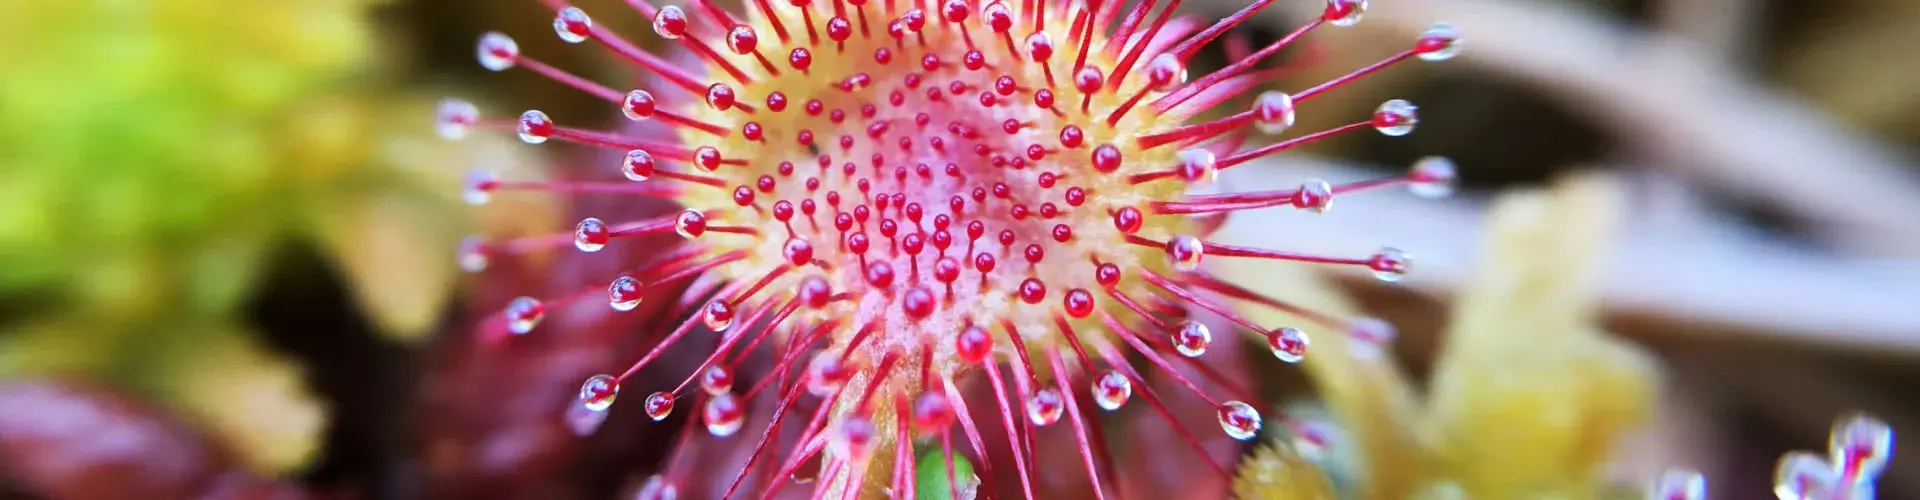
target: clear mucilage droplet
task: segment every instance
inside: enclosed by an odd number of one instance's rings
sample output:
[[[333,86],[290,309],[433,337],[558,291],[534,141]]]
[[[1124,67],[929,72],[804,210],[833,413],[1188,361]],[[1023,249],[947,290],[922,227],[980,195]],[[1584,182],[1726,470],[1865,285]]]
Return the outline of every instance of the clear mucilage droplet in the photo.
[[[1290,95],[1284,92],[1276,91],[1267,91],[1258,95],[1252,109],[1255,127],[1263,133],[1270,135],[1277,135],[1294,125],[1296,118],[1294,102]]]
[[[644,90],[631,90],[624,98],[621,108],[624,115],[629,119],[635,121],[649,120],[657,110],[657,102],[651,94]]]
[[[857,414],[847,417],[841,422],[833,440],[836,447],[840,448],[842,456],[859,458],[867,456],[872,450],[872,444],[878,432],[870,416]]]
[[[1063,397],[1057,389],[1050,387],[1037,389],[1027,400],[1025,406],[1028,418],[1037,426],[1048,426],[1058,421],[1066,407]]]
[[[486,240],[477,236],[467,236],[462,239],[458,248],[458,262],[463,270],[470,273],[476,273],[484,271],[490,264],[490,255]]]
[[[1327,5],[1323,12],[1323,20],[1337,27],[1352,27],[1360,22],[1368,8],[1367,0],[1328,0]]]
[[[521,115],[517,127],[517,135],[524,142],[528,144],[543,144],[551,137],[555,129],[555,125],[544,112],[537,110],[528,110]]]
[[[484,68],[493,71],[503,71],[516,65],[520,54],[520,50],[515,41],[506,35],[498,32],[488,32],[482,36],[477,46],[477,59]]]
[[[826,397],[831,396],[843,386],[851,372],[840,359],[838,354],[830,351],[823,351],[813,357],[808,366],[807,385],[809,392],[817,396]]]
[[[1179,271],[1191,271],[1197,269],[1205,253],[1204,243],[1197,238],[1189,235],[1175,235],[1166,242],[1164,250],[1168,257],[1170,265]]]
[[[734,382],[734,378],[731,371],[723,367],[717,366],[710,366],[702,374],[700,381],[702,389],[712,395],[717,395],[731,391]]]
[[[1378,251],[1369,259],[1368,266],[1375,278],[1384,282],[1399,282],[1410,269],[1411,263],[1411,257],[1404,252],[1394,248],[1388,247]]]
[[[533,330],[543,318],[546,311],[545,305],[538,299],[522,296],[512,300],[506,308],[505,314],[509,331],[516,335],[523,335]]]
[[[924,392],[916,399],[912,409],[913,427],[923,435],[934,434],[946,429],[956,419],[956,414],[952,405],[945,393],[938,390]]]
[[[636,277],[624,275],[617,278],[610,283],[608,290],[609,304],[612,309],[623,312],[634,310],[643,301],[642,284]]]
[[[624,157],[622,163],[622,173],[629,181],[640,182],[646,181],[655,173],[656,163],[651,154],[643,150],[636,149],[628,152]]]
[[[1880,476],[1892,454],[1893,433],[1889,425],[1877,419],[1862,415],[1857,414],[1836,420],[1830,433],[1829,458],[1842,472],[1854,477],[1871,480]]]
[[[1283,327],[1269,333],[1267,337],[1273,353],[1280,360],[1287,363],[1298,363],[1303,361],[1310,344],[1310,338],[1305,332],[1297,328]]]
[[[644,402],[644,411],[653,421],[660,421],[670,416],[675,405],[674,398],[670,392],[662,391],[650,393]]]
[[[1382,103],[1377,109],[1372,119],[1373,126],[1383,135],[1396,137],[1407,135],[1413,131],[1417,122],[1417,107],[1405,100],[1394,99]]]
[[[1169,92],[1188,81],[1189,73],[1185,65],[1171,53],[1163,53],[1156,56],[1149,61],[1147,72],[1149,83],[1153,85],[1152,90],[1158,92]]]
[[[734,311],[731,305],[724,300],[715,299],[702,308],[702,320],[704,325],[714,332],[724,332],[731,326],[734,315]]]
[[[614,403],[620,387],[618,381],[614,376],[603,374],[597,374],[587,379],[581,386],[578,396],[579,402],[587,409],[597,412],[604,411]]]
[[[682,9],[677,6],[667,5],[657,10],[652,22],[653,29],[658,36],[670,40],[677,39],[684,35],[688,26],[688,19]]]
[[[1318,462],[1329,458],[1338,444],[1346,441],[1341,428],[1327,421],[1315,418],[1297,418],[1289,420],[1286,428],[1290,436],[1289,442],[1305,459]]]
[[[1801,451],[1784,454],[1777,465],[1774,480],[1774,491],[1780,500],[1827,500],[1845,489],[1839,474],[1830,462],[1815,454]]]
[[[592,22],[585,12],[576,7],[566,7],[558,12],[553,22],[554,29],[558,37],[566,43],[581,43],[588,39],[591,32]]]
[[[436,133],[444,139],[452,141],[463,139],[467,134],[471,127],[477,123],[479,118],[479,109],[472,103],[465,100],[448,98],[441,101],[436,107]]]
[[[577,224],[574,236],[574,247],[583,252],[597,252],[604,248],[611,239],[611,233],[607,225],[599,219],[590,217],[584,219]]]
[[[1249,440],[1256,436],[1262,426],[1261,414],[1246,403],[1238,401],[1228,401],[1220,406],[1218,410],[1218,420],[1223,430],[1230,437],[1241,441]]]
[[[501,180],[495,172],[488,170],[477,169],[468,172],[464,181],[462,199],[470,205],[484,205],[491,201],[493,191],[499,187]]]
[[[1324,213],[1329,210],[1334,196],[1334,192],[1332,186],[1324,180],[1316,179],[1310,179],[1303,182],[1296,192],[1292,203],[1298,208],[1317,213]]]
[[[694,239],[704,234],[706,227],[706,219],[703,213],[694,209],[686,209],[676,220],[675,232],[684,239]]]
[[[1408,190],[1417,196],[1430,199],[1443,198],[1452,195],[1457,178],[1456,168],[1453,161],[1445,157],[1429,156],[1417,160],[1409,170],[1408,179]]]
[[[1190,184],[1201,185],[1209,185],[1216,181],[1218,176],[1217,158],[1215,154],[1205,148],[1194,148],[1177,152],[1175,172]]]
[[[1191,358],[1196,358],[1205,354],[1212,340],[1210,329],[1203,323],[1196,321],[1188,321],[1178,330],[1171,334],[1171,342],[1181,355]]]
[[[708,397],[702,413],[703,421],[709,433],[717,437],[728,437],[739,431],[744,424],[746,415],[745,408],[736,396],[730,393],[722,393]]]
[[[1099,378],[1094,381],[1091,393],[1097,405],[1107,411],[1115,411],[1124,405],[1130,398],[1133,392],[1131,380],[1124,375],[1114,370],[1108,370]]]
[[[1447,23],[1437,23],[1424,31],[1417,40],[1415,50],[1417,57],[1424,61],[1433,62],[1445,61],[1458,55],[1464,49],[1464,43],[1453,26]]]

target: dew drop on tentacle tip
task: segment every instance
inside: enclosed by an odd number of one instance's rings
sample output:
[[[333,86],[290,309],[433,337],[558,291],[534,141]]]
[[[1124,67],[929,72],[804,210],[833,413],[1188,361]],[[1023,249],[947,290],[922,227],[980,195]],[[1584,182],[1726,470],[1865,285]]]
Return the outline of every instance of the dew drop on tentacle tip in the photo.
[[[717,395],[730,392],[733,388],[734,380],[732,371],[720,366],[711,366],[702,372],[700,380],[702,389],[710,395]]]
[[[1316,213],[1324,213],[1331,209],[1334,193],[1332,185],[1321,179],[1309,179],[1301,184],[1296,190],[1292,203],[1296,208],[1304,209]]]
[[[1091,393],[1098,406],[1104,410],[1111,411],[1117,410],[1129,400],[1133,393],[1132,382],[1125,375],[1113,370],[1106,370],[1093,384]]]
[[[1383,135],[1396,137],[1407,135],[1413,131],[1418,121],[1416,112],[1418,108],[1408,101],[1400,99],[1392,99],[1384,102],[1376,108],[1372,121],[1373,127]]]
[[[568,7],[559,11],[553,22],[553,27],[558,37],[564,42],[575,44],[586,41],[591,33],[592,21],[585,12],[576,7]]]
[[[1037,426],[1048,426],[1058,421],[1065,409],[1065,402],[1061,394],[1057,389],[1050,387],[1037,389],[1028,399],[1025,406],[1028,418]]]
[[[671,415],[675,405],[674,396],[670,393],[662,391],[652,393],[648,395],[644,402],[644,412],[654,421],[660,421],[665,419]]]
[[[1323,12],[1323,19],[1330,24],[1340,27],[1349,27],[1359,24],[1368,8],[1368,0],[1328,0],[1327,5]]]
[[[718,437],[728,437],[739,431],[746,421],[746,409],[738,398],[730,392],[722,392],[708,397],[702,409],[701,417],[707,431],[712,435]]]
[[[1367,261],[1367,266],[1375,278],[1384,282],[1398,282],[1409,272],[1412,264],[1410,255],[1396,248],[1387,247],[1379,250]]]
[[[620,384],[613,376],[602,374],[589,377],[579,389],[578,399],[586,409],[597,412],[604,411],[613,404],[620,388]]]
[[[854,414],[841,421],[834,440],[836,447],[840,448],[846,458],[866,457],[872,450],[872,443],[877,438],[878,431],[870,416],[861,414]]]
[[[1218,410],[1218,417],[1219,423],[1227,435],[1237,440],[1249,440],[1255,437],[1262,427],[1262,418],[1259,412],[1247,403],[1239,401],[1228,401],[1220,406]]]
[[[1836,420],[1830,433],[1829,458],[1846,476],[1870,480],[1877,477],[1884,471],[1892,453],[1893,445],[1893,431],[1888,424],[1876,418],[1863,414],[1856,413],[1844,416]]]
[[[640,305],[643,299],[642,283],[635,277],[628,275],[622,275],[613,280],[608,287],[608,293],[609,305],[613,310],[622,312],[634,310]]]
[[[1408,186],[1409,190],[1417,196],[1430,199],[1444,198],[1452,195],[1457,178],[1456,167],[1452,159],[1436,156],[1429,156],[1417,160],[1410,169]]]
[[[1279,91],[1266,91],[1257,96],[1252,109],[1257,130],[1269,135],[1279,135],[1293,126],[1296,120],[1296,116],[1293,99],[1289,94]]]
[[[497,32],[488,32],[481,37],[477,49],[477,57],[482,67],[492,71],[503,71],[514,67],[518,62],[520,55],[519,45],[511,38],[504,34]]]
[[[487,269],[491,262],[487,241],[483,237],[470,235],[463,238],[458,246],[457,259],[462,270],[471,273],[478,273]]]
[[[523,296],[511,300],[504,313],[509,331],[516,335],[523,335],[532,331],[545,316],[547,307],[543,302],[535,298]]]
[[[468,172],[466,176],[462,197],[465,202],[472,205],[485,205],[491,201],[495,190],[499,188],[501,181],[498,175],[490,170],[475,169]]]
[[[1348,185],[1303,178],[1294,186],[1243,186],[1221,181],[1224,172],[1336,135],[1371,129],[1386,136],[1407,136],[1419,122],[1415,105],[1395,98],[1328,130],[1300,131],[1295,106],[1405,60],[1443,61],[1464,47],[1454,27],[1438,23],[1413,39],[1411,50],[1302,91],[1253,85],[1295,39],[1358,23],[1369,7],[1364,0],[1325,0],[1319,21],[1210,73],[1188,72],[1218,36],[1241,29],[1264,2],[1177,34],[1160,20],[1126,20],[1118,4],[942,0],[921,7],[789,0],[724,7],[634,3],[628,17],[551,2],[552,49],[603,51],[648,79],[604,82],[543,62],[503,32],[484,32],[475,47],[478,64],[489,71],[526,71],[619,109],[602,125],[536,109],[483,120],[475,103],[449,98],[435,107],[435,132],[452,141],[492,134],[560,152],[554,145],[608,150],[593,174],[523,181],[476,169],[462,183],[460,197],[476,205],[532,191],[577,200],[595,214],[544,234],[462,239],[455,258],[470,273],[528,253],[574,247],[554,257],[605,260],[607,275],[578,281],[580,290],[510,299],[488,323],[527,335],[553,310],[606,297],[605,315],[636,311],[649,294],[686,313],[649,335],[648,349],[584,380],[563,417],[577,434],[602,424],[623,381],[662,359],[698,352],[678,388],[649,386],[640,410],[659,422],[681,402],[694,405],[692,432],[755,444],[767,414],[793,433],[752,451],[756,463],[795,467],[768,483],[742,472],[731,491],[777,492],[795,477],[813,477],[827,485],[856,480],[865,460],[888,460],[899,436],[932,437],[997,429],[963,440],[1025,442],[1023,422],[1074,436],[1080,464],[1099,463],[1102,418],[1088,418],[1083,407],[1115,412],[1132,401],[1138,382],[1160,376],[1216,407],[1220,427],[1231,439],[1255,440],[1263,426],[1257,403],[1188,377],[1221,377],[1206,366],[1214,332],[1239,342],[1252,329],[1284,363],[1303,362],[1311,339],[1300,327],[1253,324],[1236,306],[1300,309],[1213,274],[1216,261],[1271,259],[1365,268],[1383,280],[1398,281],[1412,266],[1407,254],[1389,247],[1368,255],[1313,255],[1214,240],[1221,215],[1279,205],[1320,213],[1350,192],[1400,184],[1421,198],[1446,196],[1457,182],[1453,163],[1437,156],[1418,161],[1403,175]],[[1384,347],[1393,337],[1391,325],[1317,315],[1356,346]],[[1022,446],[994,480],[1032,495],[1034,465]],[[983,402],[948,398],[992,378],[1004,389]],[[676,496],[672,475],[651,477],[641,496]],[[814,406],[840,400],[819,419],[774,405]],[[624,215],[666,201],[678,207],[636,221]],[[794,374],[775,383],[763,378],[774,365]],[[1116,483],[1088,467],[1096,490]],[[1209,328],[1193,310],[1224,318]],[[655,133],[627,132],[639,120]]]
[[[1292,327],[1282,327],[1268,333],[1267,336],[1269,345],[1277,359],[1287,363],[1298,363],[1304,360],[1311,341],[1309,336],[1302,330]]]
[[[1445,61],[1458,55],[1464,48],[1464,43],[1453,26],[1447,23],[1437,23],[1423,32],[1418,39],[1415,49],[1417,56],[1424,61],[1435,62]]]
[[[456,141],[464,139],[472,128],[479,123],[480,112],[477,106],[471,102],[466,100],[453,98],[445,98],[436,107],[436,133],[445,140]]]
[[[1190,235],[1181,234],[1170,238],[1165,245],[1164,249],[1167,260],[1173,268],[1182,271],[1193,271],[1198,269],[1205,252],[1204,244],[1200,239]]]
[[[622,159],[621,171],[624,177],[633,182],[644,182],[648,180],[654,175],[657,164],[652,155],[644,150],[636,149],[629,151]]]
[[[925,432],[936,432],[946,429],[956,418],[955,410],[945,393],[937,390],[931,390],[921,394],[913,406],[913,424],[915,428]]]
[[[605,223],[597,218],[588,217],[578,223],[575,230],[573,244],[580,251],[590,253],[597,252],[604,248],[611,239],[611,231]]]
[[[624,116],[633,121],[643,121],[651,119],[656,113],[658,104],[653,95],[649,91],[635,89],[628,92],[623,99],[621,109]]]
[[[1195,358],[1205,355],[1213,339],[1210,327],[1198,321],[1187,321],[1177,330],[1172,333],[1171,342],[1179,354],[1191,358]]]
[[[547,142],[552,136],[555,130],[555,125],[544,112],[537,110],[529,110],[522,113],[517,124],[517,133],[520,140],[528,144],[538,145]]]

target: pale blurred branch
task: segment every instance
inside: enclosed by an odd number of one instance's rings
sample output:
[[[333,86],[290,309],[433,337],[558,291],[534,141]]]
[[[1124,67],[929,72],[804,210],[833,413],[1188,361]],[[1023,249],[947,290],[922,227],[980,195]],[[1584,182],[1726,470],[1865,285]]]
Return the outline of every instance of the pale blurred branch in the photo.
[[[1920,194],[1920,185],[1885,147],[1852,134],[1830,118],[1777,91],[1752,84],[1693,43],[1674,36],[1647,32],[1567,5],[1523,0],[1410,0],[1378,5],[1357,28],[1410,40],[1437,19],[1454,24],[1469,42],[1467,51],[1453,62],[1496,72],[1533,84],[1571,108],[1585,113],[1632,146],[1648,166],[1669,168],[1714,187],[1777,207],[1804,223],[1820,237],[1855,250],[1893,256],[1920,257]],[[1300,2],[1298,9],[1318,9],[1318,3]]]
[[[1708,215],[1678,217],[1684,223],[1662,223],[1646,219],[1637,189],[1631,193],[1636,212],[1628,215],[1628,228],[1615,243],[1603,281],[1606,312],[1703,326],[1676,333],[1747,332],[1802,343],[1909,356],[1920,355],[1920,314],[1915,314],[1914,297],[1920,297],[1920,261],[1868,258],[1806,250],[1754,232],[1740,223]],[[1472,275],[1481,255],[1482,200],[1466,197],[1439,201],[1417,199],[1403,192],[1358,193],[1337,199],[1332,211],[1317,215],[1283,207],[1235,214],[1216,237],[1225,243],[1344,255],[1365,255],[1386,244],[1412,253],[1416,262],[1407,286],[1450,292]],[[1322,178],[1337,183],[1380,174],[1294,157],[1222,174],[1226,186],[1291,186],[1307,178]]]
[[[1757,51],[1752,45],[1755,40],[1760,15],[1764,5],[1756,0],[1666,0],[1659,3],[1655,14],[1657,23],[1662,30],[1691,41],[1704,53],[1731,67],[1746,67]]]

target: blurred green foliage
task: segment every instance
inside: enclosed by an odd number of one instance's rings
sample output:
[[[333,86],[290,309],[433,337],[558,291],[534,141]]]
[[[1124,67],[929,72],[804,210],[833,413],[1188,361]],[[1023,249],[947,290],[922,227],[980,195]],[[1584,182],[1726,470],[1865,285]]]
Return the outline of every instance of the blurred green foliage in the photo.
[[[187,412],[235,443],[257,470],[281,472],[303,465],[317,444],[326,411],[307,394],[300,369],[269,353],[235,315],[276,247],[289,242],[317,245],[347,275],[362,306],[385,332],[418,336],[438,317],[454,275],[451,252],[472,211],[457,202],[457,176],[483,153],[514,161],[485,140],[450,145],[431,136],[432,99],[395,92],[381,79],[378,33],[367,15],[378,0],[196,0],[134,1],[0,1],[0,174],[0,295],[9,303],[0,322],[0,378],[34,374],[63,374],[111,380]]]
[[[977,492],[979,481],[969,460],[959,453],[945,452],[931,442],[924,442],[916,445],[920,450],[916,464],[915,497],[931,500],[954,500],[958,498],[973,498]],[[947,467],[951,459],[951,470]]]
[[[111,315],[143,317],[172,306],[215,315],[231,307],[252,276],[252,267],[238,264],[256,260],[285,215],[273,199],[299,175],[290,165],[323,166],[286,142],[303,131],[295,113],[341,81],[367,56],[369,38],[362,14],[367,0],[298,0],[281,2],[205,1],[137,2],[7,2],[0,11],[0,64],[9,75],[0,81],[0,162],[8,181],[0,184],[0,291],[32,291]]]

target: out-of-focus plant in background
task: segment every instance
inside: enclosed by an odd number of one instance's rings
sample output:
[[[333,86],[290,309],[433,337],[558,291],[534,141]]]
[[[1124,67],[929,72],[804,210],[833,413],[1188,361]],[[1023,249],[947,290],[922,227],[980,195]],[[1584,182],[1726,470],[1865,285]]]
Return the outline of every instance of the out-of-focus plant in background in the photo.
[[[488,140],[451,147],[431,135],[432,99],[417,97],[388,81],[378,33],[369,14],[379,2],[362,0],[233,1],[185,0],[158,2],[6,2],[0,13],[0,171],[0,296],[8,301],[0,331],[0,379],[37,374],[90,378],[137,390],[187,413],[236,444],[248,464],[268,474],[296,471],[315,455],[328,410],[308,392],[302,369],[271,351],[239,315],[275,256],[290,243],[318,246],[353,283],[354,295],[383,332],[410,340],[430,331],[447,302],[456,264],[449,257],[470,216],[449,187],[469,165],[512,166],[524,158]]]
[[[1244,467],[1238,491],[1259,491],[1286,476],[1262,471],[1288,469],[1277,464],[1300,460],[1319,463],[1347,498],[1592,498],[1612,482],[1602,474],[1619,438],[1647,419],[1659,374],[1653,361],[1637,348],[1598,329],[1595,279],[1605,259],[1603,250],[1618,227],[1620,197],[1616,182],[1590,176],[1566,180],[1553,190],[1512,192],[1493,203],[1485,239],[1488,250],[1456,302],[1430,388],[1422,391],[1377,347],[1338,335],[1320,335],[1305,366],[1320,399],[1330,411],[1323,421],[1296,409],[1290,413],[1305,421],[1269,454],[1258,455]],[[1310,270],[1229,262],[1227,276],[1248,276],[1248,288],[1317,310],[1352,316],[1356,307]],[[1246,313],[1266,322],[1298,324],[1308,319],[1251,306]],[[1310,498],[1301,489],[1292,494],[1263,493],[1249,498]],[[1228,226],[1256,231],[1257,223]]]

